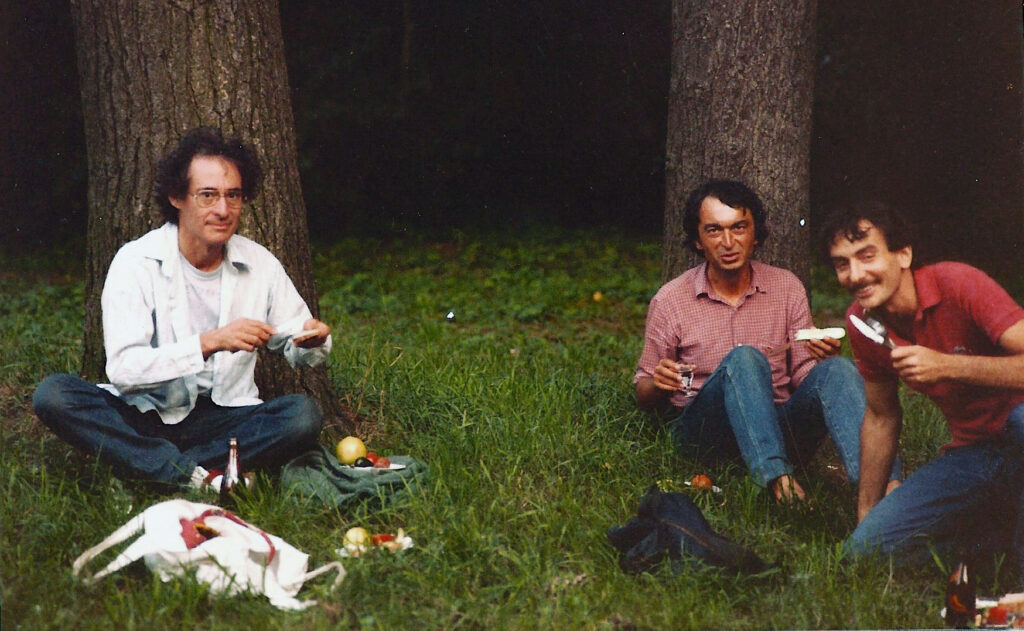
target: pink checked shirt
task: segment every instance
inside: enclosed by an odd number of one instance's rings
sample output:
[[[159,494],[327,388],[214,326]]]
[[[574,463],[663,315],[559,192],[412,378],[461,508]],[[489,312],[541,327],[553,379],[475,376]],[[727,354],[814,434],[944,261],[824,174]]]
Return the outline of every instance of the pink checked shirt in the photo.
[[[634,385],[641,377],[651,377],[661,358],[670,358],[678,362],[697,365],[693,386],[698,389],[733,348],[739,345],[752,345],[766,355],[771,366],[774,399],[777,404],[786,401],[814,365],[815,361],[801,341],[786,349],[798,329],[813,327],[805,290],[795,275],[789,271],[752,260],[751,286],[736,308],[718,296],[707,281],[706,263],[688,270],[662,287],[649,303],[644,346],[634,377]],[[677,393],[670,398],[673,406],[682,407],[694,400]]]

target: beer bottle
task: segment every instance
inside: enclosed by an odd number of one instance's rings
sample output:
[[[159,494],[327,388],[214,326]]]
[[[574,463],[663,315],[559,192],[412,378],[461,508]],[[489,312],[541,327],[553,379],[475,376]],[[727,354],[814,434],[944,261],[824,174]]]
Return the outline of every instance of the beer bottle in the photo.
[[[976,613],[976,600],[975,587],[969,576],[966,564],[962,559],[956,566],[947,583],[946,596],[946,611],[945,620],[948,626],[958,628],[966,628],[974,623]]]
[[[230,437],[229,442],[228,460],[225,467],[220,488],[220,503],[222,507],[228,508],[232,508],[236,507],[236,493],[244,488],[243,473],[238,448],[238,442],[236,437]]]

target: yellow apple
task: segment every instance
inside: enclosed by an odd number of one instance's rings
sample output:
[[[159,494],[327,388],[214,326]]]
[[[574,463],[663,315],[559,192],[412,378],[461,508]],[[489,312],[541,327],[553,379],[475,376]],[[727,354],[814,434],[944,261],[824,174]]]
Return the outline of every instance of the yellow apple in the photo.
[[[349,465],[353,464],[358,458],[365,457],[367,453],[367,449],[363,442],[358,437],[352,436],[348,436],[341,440],[338,444],[336,449],[337,457],[342,464]]]
[[[364,527],[354,527],[347,530],[343,538],[343,545],[366,546],[370,546],[372,539],[370,534]]]

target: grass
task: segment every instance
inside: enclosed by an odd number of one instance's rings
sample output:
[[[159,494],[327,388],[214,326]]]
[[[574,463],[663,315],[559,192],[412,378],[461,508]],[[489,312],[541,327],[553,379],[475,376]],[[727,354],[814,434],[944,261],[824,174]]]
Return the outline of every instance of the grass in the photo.
[[[772,504],[737,466],[706,468],[675,455],[667,436],[635,408],[630,380],[641,345],[647,302],[659,285],[660,241],[554,230],[546,234],[481,237],[456,235],[448,242],[347,240],[314,248],[323,316],[336,330],[330,370],[340,396],[365,419],[363,435],[377,452],[410,454],[430,464],[431,476],[422,492],[388,509],[364,504],[342,512],[303,504],[264,478],[240,510],[247,518],[311,555],[311,566],[331,561],[346,529],[357,524],[378,532],[405,528],[417,545],[406,553],[345,560],[348,576],[333,594],[323,578],[309,582],[300,596],[321,601],[307,613],[280,613],[260,597],[210,598],[206,588],[190,579],[161,583],[138,563],[88,588],[71,578],[71,561],[143,508],[165,498],[143,484],[119,481],[103,466],[76,453],[42,429],[29,410],[33,386],[49,373],[77,370],[80,348],[83,278],[74,257],[9,260],[0,277],[0,566],[3,628],[47,629],[174,628],[241,629],[479,629],[874,628],[939,626],[945,575],[940,565],[895,570],[887,562],[849,564],[838,551],[854,522],[854,493],[815,469],[805,476],[816,510],[785,509]],[[783,568],[760,576],[733,576],[696,564],[634,577],[622,573],[604,533],[634,515],[640,495],[655,481],[677,488],[698,472],[707,472],[724,491],[694,496],[715,528]],[[929,459],[944,440],[944,422],[928,401],[907,394],[903,461],[912,468]],[[844,299],[817,274],[819,319],[834,318]],[[982,571],[979,593],[1006,592],[1001,571]]]

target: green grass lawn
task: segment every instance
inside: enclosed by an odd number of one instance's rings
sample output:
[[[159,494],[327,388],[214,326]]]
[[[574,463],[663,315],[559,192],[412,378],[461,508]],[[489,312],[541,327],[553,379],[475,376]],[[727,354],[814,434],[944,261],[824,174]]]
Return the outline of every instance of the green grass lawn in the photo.
[[[281,613],[259,597],[209,598],[206,588],[189,579],[162,583],[138,563],[89,588],[71,577],[71,561],[142,509],[165,498],[143,484],[118,481],[107,468],[83,457],[46,432],[29,410],[33,386],[50,372],[77,371],[81,349],[83,275],[75,258],[7,262],[0,274],[0,533],[3,628],[46,629],[491,629],[874,628],[939,626],[946,571],[937,563],[914,569],[891,568],[888,562],[848,564],[838,552],[855,521],[853,490],[835,482],[821,466],[803,477],[815,510],[776,507],[737,467],[704,467],[674,454],[667,436],[636,410],[630,380],[640,351],[647,302],[659,285],[660,241],[554,230],[546,234],[477,238],[459,235],[447,242],[350,240],[314,248],[323,319],[335,328],[330,371],[340,397],[364,419],[362,431],[371,448],[386,454],[409,454],[429,464],[432,475],[422,492],[385,510],[363,505],[343,513],[300,502],[265,479],[239,509],[245,517],[310,554],[313,566],[332,560],[346,529],[358,524],[376,532],[404,528],[417,543],[411,551],[344,560],[349,575],[334,593],[327,590],[328,580],[314,579],[299,596],[321,601],[306,613]],[[642,493],[655,481],[674,488],[703,471],[724,491],[694,494],[714,528],[782,566],[762,576],[733,576],[695,563],[674,574],[667,566],[652,575],[623,575],[604,533],[633,516]],[[907,394],[903,460],[912,469],[933,456],[945,437],[944,423],[928,402]],[[834,320],[846,302],[826,274],[816,273],[814,307],[821,325]],[[1007,592],[1005,570],[981,569],[979,593]]]

